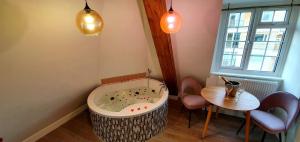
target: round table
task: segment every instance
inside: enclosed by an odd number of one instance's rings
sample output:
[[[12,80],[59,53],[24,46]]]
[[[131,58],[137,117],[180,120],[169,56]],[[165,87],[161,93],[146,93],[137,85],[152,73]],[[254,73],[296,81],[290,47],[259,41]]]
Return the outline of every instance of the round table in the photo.
[[[206,87],[208,88],[204,88],[201,90],[201,94],[204,99],[210,103],[208,107],[208,113],[204,127],[204,129],[202,132],[202,137],[204,138],[206,134],[211,116],[212,112],[212,106],[215,105],[222,108],[238,111],[241,111],[246,112],[246,117],[245,138],[245,142],[248,142],[249,140],[250,119],[250,111],[258,108],[260,104],[259,100],[253,95],[248,92],[241,89],[238,92],[236,97],[234,98],[228,97],[226,96],[225,87]]]

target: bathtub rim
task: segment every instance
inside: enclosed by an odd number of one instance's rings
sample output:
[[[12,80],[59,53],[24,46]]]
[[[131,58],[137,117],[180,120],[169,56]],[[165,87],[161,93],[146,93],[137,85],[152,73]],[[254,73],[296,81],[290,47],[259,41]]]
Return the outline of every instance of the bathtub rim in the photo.
[[[129,115],[128,114],[124,112],[124,113],[117,112],[117,113],[109,111],[103,110],[105,109],[100,109],[99,107],[95,105],[94,100],[94,99],[97,94],[98,93],[96,93],[98,89],[101,89],[101,87],[112,85],[128,83],[128,82],[142,80],[146,80],[149,78],[141,78],[137,79],[134,79],[126,81],[114,83],[105,84],[98,87],[93,90],[89,95],[87,100],[87,104],[90,112],[91,111],[92,111],[97,114],[100,115],[111,118],[127,118],[134,117],[146,114],[152,112],[156,110],[166,103],[167,103],[168,99],[169,91],[168,89],[162,89],[162,92],[163,94],[159,101],[156,102],[154,106],[150,109],[142,112]],[[152,78],[148,79],[157,83],[161,84],[163,83],[155,79],[150,79]],[[124,108],[124,109],[128,108],[128,107],[133,106],[131,105]],[[136,104],[132,104],[134,105]]]

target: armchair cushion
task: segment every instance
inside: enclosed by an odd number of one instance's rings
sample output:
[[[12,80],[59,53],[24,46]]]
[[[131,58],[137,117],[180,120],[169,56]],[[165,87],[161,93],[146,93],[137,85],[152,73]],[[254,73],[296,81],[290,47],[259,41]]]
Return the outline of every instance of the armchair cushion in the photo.
[[[284,122],[279,118],[274,115],[273,115],[270,113],[258,110],[254,110],[250,112],[250,115],[252,119],[257,126],[261,127],[266,131],[269,133],[273,134],[277,134],[278,133],[286,130]]]
[[[186,95],[182,98],[182,102],[187,109],[197,109],[201,108],[206,105],[206,102],[202,96],[198,95],[190,95],[184,94]]]

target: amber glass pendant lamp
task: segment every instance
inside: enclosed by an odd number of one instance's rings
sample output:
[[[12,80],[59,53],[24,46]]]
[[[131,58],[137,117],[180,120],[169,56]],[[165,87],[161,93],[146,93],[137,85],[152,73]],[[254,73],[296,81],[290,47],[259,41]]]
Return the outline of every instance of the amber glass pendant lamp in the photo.
[[[175,33],[179,31],[181,27],[182,22],[181,17],[178,13],[173,10],[172,5],[172,0],[171,1],[170,9],[169,9],[162,17],[160,21],[160,25],[162,30],[166,33]]]
[[[99,35],[99,34],[102,30],[104,26],[104,23],[102,18],[95,10],[91,9],[88,5],[87,0],[85,0],[86,3],[85,8],[78,13],[76,18],[76,22],[77,26],[81,33],[88,36],[94,36]]]

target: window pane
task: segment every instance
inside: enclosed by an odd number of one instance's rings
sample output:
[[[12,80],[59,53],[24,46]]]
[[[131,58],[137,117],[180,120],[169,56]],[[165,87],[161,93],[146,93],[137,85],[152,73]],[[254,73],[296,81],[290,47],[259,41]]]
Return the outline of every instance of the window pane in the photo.
[[[268,45],[266,53],[266,56],[278,56],[278,55],[280,48],[280,42],[269,42]]]
[[[286,14],[286,10],[277,10],[279,11],[275,11],[273,22],[284,22],[285,20]]]
[[[226,66],[224,67],[228,66],[232,66],[231,62],[232,56],[233,55],[223,55],[222,66]]]
[[[243,55],[244,52],[245,42],[235,42],[233,43],[238,45],[235,45],[233,49],[234,49],[234,54],[237,55]]]
[[[237,27],[239,23],[240,15],[240,13],[230,13],[228,26],[231,27]]]
[[[263,56],[250,56],[250,58],[248,66],[248,70],[255,70],[260,71],[263,60]]]
[[[262,68],[261,70],[264,71],[273,71],[275,65],[276,59],[276,57],[265,57]]]
[[[237,28],[228,28],[227,33],[227,39],[226,37],[227,41],[231,41],[235,39],[235,37],[236,39],[238,35],[237,34]]]
[[[245,42],[225,42],[224,54],[232,54],[239,55],[243,55],[244,51]]]
[[[239,44],[239,42],[233,42],[232,48],[235,48],[233,49],[238,48]]]
[[[272,22],[273,20],[274,11],[263,11],[262,15],[261,22]]]
[[[245,12],[241,13],[241,14],[239,26],[249,26],[250,24],[251,16],[251,12]]]
[[[233,39],[233,37],[234,33],[227,33],[227,41],[232,41]]]
[[[267,45],[267,42],[254,42],[253,45],[251,53],[251,55],[264,55],[265,54],[265,50]]]
[[[229,41],[246,41],[248,32],[248,27],[244,27],[242,28],[228,28],[227,32],[227,36],[226,40]]]
[[[232,49],[233,43],[234,42],[227,42],[225,43],[224,54],[232,54],[233,52],[233,47]]]
[[[242,56],[238,56],[234,55],[232,58],[232,65],[235,67],[240,67],[242,59]]]
[[[228,19],[228,27],[226,30],[226,39],[224,45],[224,49],[221,66],[224,67],[232,67],[234,68],[243,66],[241,64],[244,56],[245,42],[248,38],[249,27],[251,20],[252,12],[247,11],[249,12],[240,12],[230,13]]]
[[[244,27],[242,28],[238,28],[239,36],[239,41],[246,41],[247,37],[248,29],[248,27]]]
[[[267,29],[258,29],[256,30],[255,39],[253,39],[257,42],[258,41],[268,41],[268,38],[270,33],[270,29],[266,28]]]
[[[241,33],[237,32],[238,33],[234,33],[233,38],[234,41],[240,41]]]
[[[273,28],[271,31],[270,37],[269,41],[282,41],[284,34],[286,29],[284,28]]]

